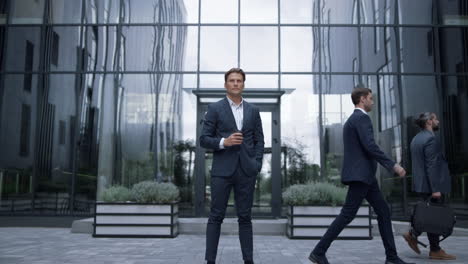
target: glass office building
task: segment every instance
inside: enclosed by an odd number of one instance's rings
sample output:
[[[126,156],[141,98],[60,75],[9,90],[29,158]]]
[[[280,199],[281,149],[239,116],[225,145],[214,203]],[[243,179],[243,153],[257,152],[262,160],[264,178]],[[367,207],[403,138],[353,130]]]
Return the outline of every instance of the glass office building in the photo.
[[[231,67],[240,67],[247,72],[245,99],[259,106],[264,127],[266,151],[262,170],[257,180],[253,212],[255,217],[284,217],[281,191],[291,184],[323,180],[339,182],[343,151],[342,142],[342,126],[354,109],[349,95],[356,85],[368,86],[374,91],[375,107],[372,116],[376,138],[383,150],[408,169],[408,178],[402,180],[379,168],[377,176],[395,219],[407,219],[416,197],[411,191],[411,164],[408,145],[418,130],[413,124],[414,116],[421,111],[434,111],[441,121],[440,139],[449,162],[453,189],[449,199],[459,215],[458,225],[467,227],[468,211],[468,135],[462,131],[468,131],[468,3],[463,0],[293,0],[27,0],[9,0],[0,2],[0,213],[10,215],[92,215],[94,202],[106,187],[115,184],[130,186],[139,181],[151,179],[173,182],[182,190],[181,215],[191,217],[206,216],[209,208],[209,175],[212,153],[199,147],[197,137],[207,104],[223,97],[223,73]]]

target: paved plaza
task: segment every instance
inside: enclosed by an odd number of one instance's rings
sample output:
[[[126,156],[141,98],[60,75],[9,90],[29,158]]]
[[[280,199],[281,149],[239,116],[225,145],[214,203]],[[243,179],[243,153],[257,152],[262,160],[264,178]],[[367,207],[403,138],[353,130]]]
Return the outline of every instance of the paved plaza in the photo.
[[[192,264],[203,263],[205,243],[204,235],[180,235],[174,239],[147,239],[103,238],[94,238],[88,234],[72,234],[68,228],[0,228],[0,264],[28,264],[101,263],[138,264],[150,263],[183,264]],[[310,263],[307,258],[311,248],[316,244],[318,240],[291,240],[282,236],[254,236],[254,259],[256,264],[303,264]],[[376,237],[372,240],[347,241],[343,240],[335,241],[329,251],[328,256],[331,264],[374,263],[384,263],[384,252],[380,237]],[[223,264],[232,263],[243,264],[237,236],[230,235],[221,237],[217,263]],[[441,244],[448,252],[458,256],[457,261],[449,261],[443,263],[468,263],[468,237],[451,237]],[[430,261],[427,257],[428,251],[423,248],[423,253],[419,256],[413,253],[407,246],[401,237],[397,237],[396,241],[400,256],[406,260],[413,261],[417,263],[441,263],[437,261]]]

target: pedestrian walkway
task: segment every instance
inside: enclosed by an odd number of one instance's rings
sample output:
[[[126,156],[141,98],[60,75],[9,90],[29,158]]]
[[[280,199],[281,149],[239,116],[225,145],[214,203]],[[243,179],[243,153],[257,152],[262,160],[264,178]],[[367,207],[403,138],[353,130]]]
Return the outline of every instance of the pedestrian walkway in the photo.
[[[205,237],[201,235],[180,235],[174,239],[137,239],[115,238],[94,238],[88,234],[76,234],[70,233],[70,229],[60,228],[0,228],[0,264],[39,264],[90,263],[105,264],[109,263],[130,264],[160,263],[171,264],[204,264]],[[312,247],[316,244],[318,240],[291,240],[282,236],[254,236],[254,260],[256,264],[310,264],[307,257]],[[379,236],[371,240],[339,240],[334,242],[328,253],[329,260],[331,264],[378,263],[384,263],[384,250]],[[243,264],[237,235],[221,236],[217,264]],[[459,263],[468,263],[468,237],[450,237],[441,244],[449,253],[457,255],[458,260],[443,262],[452,264]],[[418,263],[440,263],[440,261],[432,261],[427,258],[428,252],[425,248],[420,256],[412,252],[401,237],[396,237],[397,246],[401,257],[406,260]]]

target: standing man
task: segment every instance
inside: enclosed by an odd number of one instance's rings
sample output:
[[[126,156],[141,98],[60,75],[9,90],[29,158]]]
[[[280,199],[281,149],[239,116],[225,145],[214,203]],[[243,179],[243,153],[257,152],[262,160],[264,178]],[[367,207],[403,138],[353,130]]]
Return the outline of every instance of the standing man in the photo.
[[[434,203],[444,203],[444,195],[450,192],[451,188],[450,174],[447,163],[442,152],[440,144],[435,136],[434,132],[439,129],[439,121],[435,113],[426,112],[420,114],[418,118],[415,122],[421,130],[413,139],[410,146],[411,151],[413,174],[413,191],[418,193],[423,200],[431,199]],[[457,257],[448,254],[439,247],[439,235],[427,233],[430,244],[430,251],[429,256],[431,259],[444,260],[453,260]],[[417,238],[421,233],[411,230],[403,235],[408,244],[417,254],[421,253],[418,247]]]
[[[200,139],[200,146],[214,150],[211,174],[211,209],[206,232],[206,251],[205,258],[208,264],[215,264],[220,233],[221,225],[225,216],[226,209],[231,190],[234,189],[234,195],[239,227],[239,237],[244,263],[253,264],[253,241],[251,215],[256,178],[261,169],[264,149],[264,142],[261,119],[258,108],[242,99],[242,93],[244,89],[245,73],[240,68],[234,68],[225,73],[225,81],[224,85],[227,94],[225,98],[208,106]]]
[[[403,178],[406,173],[402,167],[387,157],[380,149],[374,140],[372,123],[368,113],[372,110],[373,102],[372,91],[367,88],[355,88],[351,95],[352,101],[355,106],[354,112],[345,123],[343,130],[344,152],[344,158],[341,176],[342,183],[349,186],[345,203],[340,214],[331,225],[325,234],[310,254],[309,259],[314,263],[325,264],[329,263],[325,255],[332,242],[337,238],[340,233],[354,218],[363,200],[366,199],[377,215],[378,224],[386,255],[386,264],[403,264],[407,263],[398,258],[392,230],[390,210],[383,197],[375,176],[378,162],[389,171],[393,171]]]

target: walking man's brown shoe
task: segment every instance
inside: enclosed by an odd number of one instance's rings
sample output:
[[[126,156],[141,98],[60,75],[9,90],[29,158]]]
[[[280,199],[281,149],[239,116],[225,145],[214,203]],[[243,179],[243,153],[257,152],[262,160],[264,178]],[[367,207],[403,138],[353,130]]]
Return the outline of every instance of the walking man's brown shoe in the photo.
[[[413,237],[410,233],[411,232],[407,232],[403,234],[404,239],[405,239],[408,244],[408,245],[412,250],[418,254],[420,254],[421,253],[419,248],[418,246],[417,239]]]
[[[430,259],[445,260],[455,260],[456,258],[456,256],[447,254],[444,250],[440,249],[442,250],[436,251],[430,251],[429,255]]]

